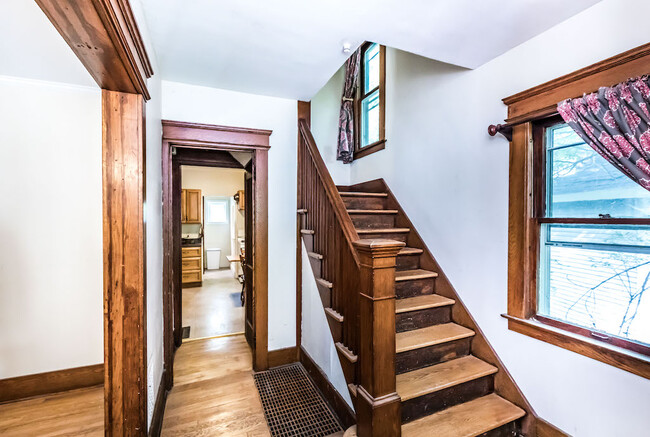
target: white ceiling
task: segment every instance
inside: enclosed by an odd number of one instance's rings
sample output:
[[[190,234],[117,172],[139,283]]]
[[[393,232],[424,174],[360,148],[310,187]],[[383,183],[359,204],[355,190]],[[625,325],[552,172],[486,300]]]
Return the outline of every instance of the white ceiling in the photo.
[[[0,0],[0,75],[66,83],[87,86],[97,87],[96,83],[70,48],[38,6],[34,0]]]
[[[434,59],[469,68],[475,68],[601,0],[310,0],[141,0],[157,54],[163,79],[253,93],[309,100],[342,64],[346,57],[341,50],[343,42],[348,41],[355,47],[365,40],[377,42]]]

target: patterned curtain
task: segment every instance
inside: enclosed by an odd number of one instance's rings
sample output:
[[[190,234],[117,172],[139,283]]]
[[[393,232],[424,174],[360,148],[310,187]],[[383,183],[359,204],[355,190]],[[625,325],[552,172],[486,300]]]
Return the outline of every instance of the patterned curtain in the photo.
[[[348,58],[345,64],[345,79],[341,106],[339,120],[339,129],[337,151],[337,160],[341,160],[345,163],[350,163],[353,161],[354,143],[355,139],[354,130],[354,99],[358,82],[360,62],[360,48]]]
[[[566,100],[558,104],[558,113],[581,138],[609,162],[640,185],[650,191],[650,84],[647,75],[629,80],[616,86],[600,88],[598,92],[579,98]]]

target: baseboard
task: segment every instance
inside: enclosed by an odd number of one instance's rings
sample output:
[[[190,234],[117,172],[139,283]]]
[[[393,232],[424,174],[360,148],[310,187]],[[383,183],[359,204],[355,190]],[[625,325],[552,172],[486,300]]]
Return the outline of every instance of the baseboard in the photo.
[[[305,368],[320,391],[343,423],[344,428],[346,429],[357,423],[355,413],[327,378],[323,371],[312,359],[302,346],[300,348],[300,362]]]
[[[5,379],[0,380],[0,402],[7,402],[42,395],[82,388],[102,385],[104,382],[104,363],[87,366],[60,370]]]
[[[159,437],[161,434],[166,403],[168,392],[165,387],[166,373],[163,369],[160,383],[158,388],[158,392],[154,406],[154,409],[148,435],[150,437]]]
[[[536,419],[536,425],[537,437],[569,437],[571,436],[548,422],[538,417]]]
[[[281,349],[276,350],[268,351],[268,367],[271,368],[296,362],[298,361],[298,351],[296,347],[292,347]]]

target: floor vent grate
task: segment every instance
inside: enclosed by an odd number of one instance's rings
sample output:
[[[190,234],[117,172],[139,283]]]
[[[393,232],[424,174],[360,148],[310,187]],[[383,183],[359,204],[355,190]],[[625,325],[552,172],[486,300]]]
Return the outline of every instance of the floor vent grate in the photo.
[[[322,437],[343,431],[341,426],[336,416],[322,397],[301,364],[296,363],[261,372],[255,373],[254,378],[256,386],[260,395],[267,422],[273,437],[305,436],[314,437]]]

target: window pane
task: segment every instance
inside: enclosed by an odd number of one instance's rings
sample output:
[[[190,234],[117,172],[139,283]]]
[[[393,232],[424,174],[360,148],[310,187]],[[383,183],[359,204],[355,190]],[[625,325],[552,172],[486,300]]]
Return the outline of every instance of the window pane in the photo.
[[[207,223],[228,223],[228,205],[226,201],[220,200],[222,201],[208,201],[206,209],[207,215]]]
[[[361,128],[361,147],[371,144],[379,140],[379,89],[362,101],[361,110],[362,125]]]
[[[364,89],[363,91],[364,95],[379,85],[379,45],[372,43],[365,52],[363,61],[364,63]]]
[[[609,226],[543,225],[540,265],[540,283],[538,299],[538,314],[634,341],[650,344],[650,299],[648,295],[650,286],[650,230],[642,226]]]
[[[631,217],[646,218],[650,217],[650,193],[631,180],[581,140],[568,125],[563,124],[547,129],[547,217],[589,217],[596,218],[601,214],[608,214],[612,217]]]

